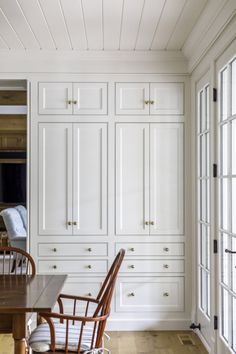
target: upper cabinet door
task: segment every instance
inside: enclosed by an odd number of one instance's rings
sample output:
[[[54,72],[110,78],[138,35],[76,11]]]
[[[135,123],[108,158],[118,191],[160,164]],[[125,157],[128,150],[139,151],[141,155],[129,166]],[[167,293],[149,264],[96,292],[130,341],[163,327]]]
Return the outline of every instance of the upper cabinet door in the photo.
[[[79,235],[107,235],[107,123],[102,123],[98,124],[94,123],[73,124],[74,155],[73,159],[73,183],[74,187],[73,192],[73,233]]]
[[[149,83],[116,83],[116,115],[149,115]]]
[[[183,195],[183,168],[184,164],[183,147],[183,124],[167,123],[150,124],[150,223],[150,233],[154,235],[162,235],[166,234],[171,235],[182,235],[184,231],[183,228],[184,210]]]
[[[145,235],[149,234],[149,226],[148,222],[149,218],[149,124],[125,124],[117,124],[116,129],[116,235]]]
[[[72,114],[72,108],[73,104],[72,99],[72,83],[63,83],[59,82],[49,83],[45,83],[41,82],[39,85],[39,114],[51,115],[56,114]]]
[[[39,190],[39,235],[67,235],[72,234],[72,149],[72,124],[52,123],[39,123],[39,164],[38,168]]]
[[[107,115],[107,83],[73,83],[73,110],[74,114],[87,115]]]
[[[150,83],[150,115],[184,115],[184,87],[183,83]]]

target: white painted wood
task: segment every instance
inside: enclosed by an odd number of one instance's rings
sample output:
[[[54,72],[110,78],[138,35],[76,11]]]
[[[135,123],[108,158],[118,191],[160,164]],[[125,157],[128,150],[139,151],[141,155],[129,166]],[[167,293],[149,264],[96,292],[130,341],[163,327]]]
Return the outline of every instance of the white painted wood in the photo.
[[[63,293],[66,294],[81,296],[87,297],[91,297],[96,298],[97,295],[101,287],[101,282],[88,280],[90,282],[85,282],[85,279],[80,278],[80,282],[76,279],[75,283],[74,281],[73,283],[73,278],[69,278],[63,288]]]
[[[117,124],[116,129],[116,234],[121,235],[142,235],[149,234],[149,226],[145,225],[145,221],[147,221],[149,216],[149,124],[130,124]]]
[[[17,50],[20,49],[24,49],[24,45],[23,44],[19,38],[17,34],[9,22],[4,13],[0,7],[0,32],[3,39],[6,42],[9,49],[13,49],[13,48]]]
[[[6,41],[4,40],[2,36],[0,38],[0,47],[1,51],[3,49],[9,49],[9,48]]]
[[[168,273],[183,273],[184,271],[184,261],[182,260],[175,260],[171,259],[157,260],[150,259],[146,260],[137,260],[132,259],[128,260],[124,260],[122,264],[120,272],[123,273],[163,273],[161,274]]]
[[[72,128],[70,124],[40,123],[38,132],[39,140],[38,144],[39,148],[38,178],[39,188],[39,200],[38,229],[39,235],[68,235],[72,233],[72,226],[68,226],[68,221],[72,221],[72,147],[71,143],[72,139]]]
[[[150,243],[144,242],[146,243],[139,243],[133,242],[131,243],[116,243],[116,252],[118,252],[120,248],[121,248],[125,249],[127,257],[138,256],[184,256],[184,243]]]
[[[185,3],[187,1],[183,0],[177,0],[173,1],[171,0],[167,0],[160,20],[157,27],[151,48],[153,50],[162,50],[166,49],[166,48],[178,21]]]
[[[170,312],[175,311],[182,311],[184,307],[184,277],[164,277],[146,278],[128,278],[118,279],[118,283],[116,297],[116,312],[145,312],[154,311],[159,312],[166,311]]]
[[[157,25],[162,13],[163,7],[165,3],[165,0],[155,1],[157,0],[146,0],[145,2],[141,20],[138,34],[135,47],[136,50],[148,50],[151,48],[152,40],[155,34],[155,32]]]
[[[65,21],[64,14],[59,0],[50,0],[50,6],[48,0],[38,0],[38,1],[40,5],[52,37],[54,41],[56,49],[63,49],[67,50],[72,48],[70,37],[68,33],[67,26],[66,22]]]
[[[82,0],[82,5],[84,16],[86,32],[88,45],[88,49],[97,50],[102,50],[103,48],[103,13],[102,0]]]
[[[88,274],[101,273],[106,273],[107,271],[107,261],[105,260],[93,260],[89,259],[85,260],[76,260],[55,259],[51,260],[39,260],[38,265],[38,271],[41,273],[60,273],[67,274],[80,273]]]
[[[116,114],[131,115],[129,114],[136,115],[141,115],[149,114],[149,104],[144,102],[149,100],[149,83],[116,83]]]
[[[158,83],[150,83],[150,100],[155,102],[150,105],[150,114],[155,115],[180,115],[184,114],[184,87],[183,83],[166,83],[162,82]]]
[[[67,0],[60,0],[64,15],[67,28],[70,37],[72,48],[78,50],[86,50],[87,48],[87,40],[83,14],[81,1]]]
[[[73,228],[73,233],[79,235],[103,235],[107,234],[107,123],[82,123],[80,124],[74,124],[73,131],[73,147],[74,145],[73,158],[73,221],[78,223]]]
[[[103,4],[104,24],[104,49],[109,50],[117,50],[119,49],[120,35],[120,31],[122,18],[123,0],[109,1],[111,0],[103,0]]]
[[[107,115],[107,103],[108,105],[107,98],[108,93],[107,90],[107,83],[73,83],[73,101],[77,101],[73,105],[73,114],[98,115]]]
[[[184,214],[183,193],[184,189],[183,174],[183,168],[184,164],[183,155],[183,123],[176,124],[174,123],[164,124],[158,123],[150,125],[150,220],[155,224],[150,226],[150,233],[153,235],[162,235],[166,234],[173,235],[178,235],[183,234],[183,218]]]
[[[144,3],[144,0],[132,0],[134,1],[125,0],[124,2],[121,32],[120,45],[120,50],[131,50],[135,49],[136,39],[138,35],[139,28],[140,22],[142,15]]]
[[[39,82],[39,114],[71,114],[73,105],[72,102],[72,83],[55,83]]]
[[[107,256],[108,252],[106,243],[101,243],[97,244],[91,243],[40,243],[38,246],[38,253],[39,257],[43,257],[47,256],[51,257],[66,256],[83,256],[87,257],[94,256]]]
[[[37,1],[25,0],[18,0],[18,3],[31,29],[34,34],[36,39],[39,44],[40,48],[44,50],[50,50],[55,49],[55,45],[52,38],[46,22],[41,9]]]

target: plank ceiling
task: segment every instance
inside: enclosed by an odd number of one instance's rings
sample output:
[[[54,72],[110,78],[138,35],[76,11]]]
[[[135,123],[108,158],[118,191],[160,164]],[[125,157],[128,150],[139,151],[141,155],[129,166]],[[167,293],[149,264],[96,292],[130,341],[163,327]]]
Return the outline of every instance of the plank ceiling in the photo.
[[[0,50],[57,50],[143,50],[181,50],[187,38],[209,0],[0,0]]]

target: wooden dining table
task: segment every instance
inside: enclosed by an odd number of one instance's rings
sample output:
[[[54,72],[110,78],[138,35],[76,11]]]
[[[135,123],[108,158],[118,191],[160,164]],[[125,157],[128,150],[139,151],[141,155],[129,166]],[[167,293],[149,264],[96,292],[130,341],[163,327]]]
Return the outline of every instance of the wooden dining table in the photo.
[[[25,354],[26,352],[25,338],[27,337],[27,313],[51,312],[56,303],[58,297],[66,280],[67,275],[55,275],[0,275],[0,333],[12,333],[14,340],[14,354]]]

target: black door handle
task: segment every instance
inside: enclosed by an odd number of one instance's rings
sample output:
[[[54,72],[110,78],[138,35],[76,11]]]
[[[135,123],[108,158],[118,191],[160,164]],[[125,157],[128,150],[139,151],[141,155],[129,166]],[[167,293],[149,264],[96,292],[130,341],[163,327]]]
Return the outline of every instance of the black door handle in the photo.
[[[236,251],[232,251],[228,249],[225,249],[225,253],[234,254],[236,254]]]

